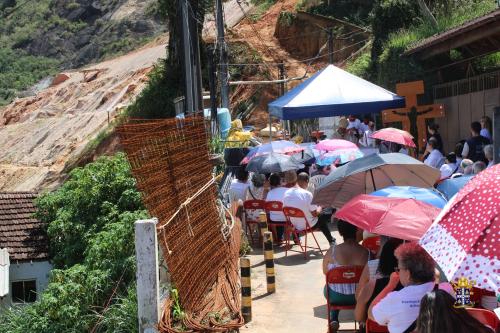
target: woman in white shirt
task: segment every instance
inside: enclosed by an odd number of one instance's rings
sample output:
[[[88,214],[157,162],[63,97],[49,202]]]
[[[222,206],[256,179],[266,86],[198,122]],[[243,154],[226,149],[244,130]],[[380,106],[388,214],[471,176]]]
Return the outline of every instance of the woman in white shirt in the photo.
[[[425,164],[432,167],[436,168],[440,168],[444,161],[444,157],[438,148],[438,143],[436,139],[432,137],[428,140],[426,151],[429,152],[428,156],[427,157],[424,161]]]
[[[459,170],[459,165],[457,165],[456,156],[454,152],[450,152],[446,157],[445,162],[440,168],[441,178],[439,179],[444,179],[449,178],[455,173]]]

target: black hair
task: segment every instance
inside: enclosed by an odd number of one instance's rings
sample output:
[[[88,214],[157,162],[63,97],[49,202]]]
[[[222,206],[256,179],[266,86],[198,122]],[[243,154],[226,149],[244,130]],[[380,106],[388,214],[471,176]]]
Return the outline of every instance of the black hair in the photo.
[[[456,163],[456,154],[455,152],[451,152],[447,154],[446,159],[447,159],[449,163]]]
[[[419,314],[417,320],[417,324],[416,331],[420,333],[483,333],[492,332],[479,321],[470,315],[466,309],[454,307],[455,299],[447,292],[440,289],[436,289],[425,294],[421,300]]]
[[[437,149],[438,145],[438,141],[433,137],[432,137],[428,140],[428,144],[434,149]]]
[[[384,276],[388,276],[394,271],[398,264],[398,261],[394,254],[395,249],[404,241],[396,238],[390,238],[384,245],[381,250],[379,263],[377,268],[377,272]]]
[[[356,235],[358,228],[355,226],[346,221],[342,220],[339,219],[337,222],[337,226],[339,234],[343,237],[344,241],[346,239],[356,239]]]
[[[236,179],[240,181],[244,182],[248,181],[249,176],[249,172],[247,171],[242,167],[241,167],[237,170],[236,175]]]
[[[271,187],[276,187],[280,186],[281,182],[281,178],[279,174],[275,173],[272,173],[269,178],[269,182]]]
[[[436,123],[432,123],[427,126],[432,130],[436,132],[439,130],[439,125]]]
[[[481,124],[479,122],[475,121],[471,123],[471,130],[475,133],[479,134],[481,130]]]
[[[462,156],[462,152],[464,147],[464,143],[462,142],[457,142],[455,146],[454,152],[456,156]]]

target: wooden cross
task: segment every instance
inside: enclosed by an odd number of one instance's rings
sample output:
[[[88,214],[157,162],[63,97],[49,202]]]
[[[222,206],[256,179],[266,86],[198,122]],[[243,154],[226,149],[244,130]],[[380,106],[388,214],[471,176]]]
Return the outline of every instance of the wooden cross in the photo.
[[[426,119],[433,118],[440,118],[445,116],[443,104],[421,105],[417,105],[417,96],[424,93],[424,86],[423,81],[412,81],[414,82],[400,83],[396,85],[396,91],[398,95],[405,97],[406,108],[382,110],[382,120],[384,124],[395,122],[401,122],[404,130],[412,134],[420,152],[425,149],[427,134]]]

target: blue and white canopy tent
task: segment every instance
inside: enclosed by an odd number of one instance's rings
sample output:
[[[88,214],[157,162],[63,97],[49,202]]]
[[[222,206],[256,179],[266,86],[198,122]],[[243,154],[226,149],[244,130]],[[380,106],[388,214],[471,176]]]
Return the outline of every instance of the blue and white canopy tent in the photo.
[[[269,117],[274,117],[284,120],[294,120],[337,116],[355,114],[362,114],[379,112],[385,109],[405,107],[404,97],[399,96],[385,89],[345,71],[333,65],[329,65],[320,71],[268,105]]]

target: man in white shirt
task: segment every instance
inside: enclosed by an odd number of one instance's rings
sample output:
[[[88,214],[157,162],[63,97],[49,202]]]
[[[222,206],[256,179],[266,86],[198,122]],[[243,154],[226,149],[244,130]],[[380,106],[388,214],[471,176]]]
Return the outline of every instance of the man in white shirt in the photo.
[[[270,175],[269,181],[271,189],[268,193],[266,197],[267,202],[273,201],[277,201],[283,203],[284,196],[286,192],[289,188],[281,186],[281,179],[279,174],[274,173]],[[283,212],[279,212],[271,211],[269,215],[272,222],[285,222],[286,220],[285,216],[284,216]]]
[[[372,133],[373,134],[375,127],[375,126],[374,122],[370,121],[368,124],[368,129],[363,132],[363,135],[360,141],[360,144],[365,147],[375,148],[375,139],[371,138]]]
[[[246,196],[247,190],[250,186],[249,180],[249,173],[243,168],[239,168],[236,174],[236,179],[233,179],[230,185],[229,190],[230,202],[237,202],[241,200],[241,204],[245,200]]]
[[[437,147],[438,143],[432,136],[428,141],[426,150],[430,153],[424,161],[425,164],[432,167],[437,168],[439,169],[444,162],[444,157]]]
[[[348,119],[347,134],[347,140],[357,144],[359,139],[360,133],[360,127],[361,121],[354,116],[353,115],[349,115]]]
[[[294,184],[294,186],[287,190],[284,196],[283,201],[284,207],[291,207],[299,209],[303,212],[306,217],[309,227],[321,230],[329,242],[331,244],[334,240],[328,227],[329,218],[325,215],[321,215],[318,220],[321,211],[321,207],[311,204],[313,196],[310,192],[306,190],[308,185],[309,177],[306,173],[301,173],[298,180],[294,170],[293,173],[287,171],[285,178],[289,184]],[[306,229],[306,221],[302,218],[292,218],[291,221],[295,228],[300,231]]]

